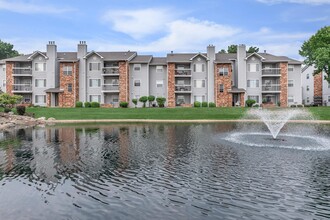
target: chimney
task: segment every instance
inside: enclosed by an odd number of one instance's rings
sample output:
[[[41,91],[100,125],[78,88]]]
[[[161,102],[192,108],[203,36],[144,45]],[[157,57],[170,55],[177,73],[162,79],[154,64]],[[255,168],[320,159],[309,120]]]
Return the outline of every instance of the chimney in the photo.
[[[46,54],[49,59],[56,59],[57,57],[57,47],[55,43],[55,41],[49,41],[49,43],[47,45],[47,49]]]
[[[215,47],[214,45],[210,45],[208,46],[207,47],[207,56],[209,59],[208,64],[207,62],[208,67],[208,71],[207,72],[208,76],[207,79],[208,83],[208,88],[207,101],[210,102],[216,102],[214,94],[214,87],[215,77],[214,70],[215,52]]]
[[[212,62],[212,64],[215,59],[215,46],[213,45],[209,45],[207,48],[207,56],[210,60],[210,62]]]
[[[87,53],[87,46],[86,41],[80,41],[77,48],[77,57],[78,59],[82,59]]]
[[[247,76],[246,69],[246,59],[245,61],[246,55],[246,46],[243,44],[239,44],[237,48],[237,65],[238,83],[238,88],[246,89],[246,80]]]

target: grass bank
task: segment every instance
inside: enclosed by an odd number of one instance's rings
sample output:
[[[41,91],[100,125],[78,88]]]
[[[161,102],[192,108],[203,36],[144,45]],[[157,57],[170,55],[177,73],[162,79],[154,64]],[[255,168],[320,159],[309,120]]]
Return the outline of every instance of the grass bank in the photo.
[[[313,115],[316,120],[330,120],[330,107],[311,107],[307,108]]]
[[[222,120],[239,119],[243,115],[247,108],[230,108],[129,108],[125,109],[119,108],[27,108],[27,112],[33,112],[37,118],[41,117],[45,117],[47,118],[52,117],[58,120],[72,120],[95,119],[137,119],[182,120]]]

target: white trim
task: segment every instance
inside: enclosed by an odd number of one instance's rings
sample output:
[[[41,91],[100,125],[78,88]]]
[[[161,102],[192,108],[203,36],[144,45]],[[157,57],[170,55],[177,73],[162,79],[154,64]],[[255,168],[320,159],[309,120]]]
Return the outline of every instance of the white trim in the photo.
[[[133,86],[136,87],[141,87],[141,80],[139,79],[133,79]],[[135,85],[135,81],[139,81],[140,85],[138,86]]]
[[[34,87],[37,88],[46,88],[47,87],[47,79],[45,78],[35,78],[34,81]],[[46,85],[41,87],[37,86],[36,81],[37,80],[43,80],[45,81],[44,85],[45,83]]]
[[[34,63],[34,67],[33,71],[38,72],[46,72],[47,70],[47,63],[45,62],[36,62]],[[36,64],[45,64],[41,66],[45,67],[42,71],[36,70]]]
[[[41,52],[39,51],[35,51],[34,53],[30,55],[27,59],[29,60],[33,60],[33,56],[34,57],[38,54],[42,56],[46,59],[50,59],[48,57]]]
[[[88,100],[90,100],[87,102],[94,102],[92,101],[91,100],[91,96],[98,96],[99,98],[99,103],[101,103],[101,95],[99,94],[89,94]]]
[[[93,54],[96,54],[98,56],[102,59],[104,59],[104,57],[103,57],[98,53],[94,51],[92,51],[90,52],[83,57],[83,59],[86,59]]]
[[[142,65],[140,64],[133,64],[133,71],[136,72],[141,72],[142,69]],[[134,69],[137,67],[139,67],[139,70]]]
[[[294,87],[294,86],[295,82],[294,84],[294,79],[288,79],[288,88],[290,88]],[[289,86],[289,81],[292,80],[292,86]]]
[[[91,88],[101,88],[102,84],[101,78],[89,78],[88,83],[88,87]],[[100,80],[100,86],[94,87],[96,86],[91,86],[91,82],[90,84],[91,80]]]
[[[206,80],[204,79],[196,79],[192,80],[194,81],[194,86],[192,87],[199,89],[206,88]],[[197,87],[197,81],[196,83],[197,80],[202,81],[202,87]],[[204,82],[204,88],[203,85],[203,80]]]
[[[246,60],[254,55],[255,55],[261,58],[261,60],[265,60],[266,59],[257,53],[255,52],[251,54],[244,59]]]
[[[209,58],[203,54],[201,53],[199,53],[195,55],[191,58],[190,57],[190,61],[191,61],[198,56],[202,56],[203,57],[208,61],[209,61]]]

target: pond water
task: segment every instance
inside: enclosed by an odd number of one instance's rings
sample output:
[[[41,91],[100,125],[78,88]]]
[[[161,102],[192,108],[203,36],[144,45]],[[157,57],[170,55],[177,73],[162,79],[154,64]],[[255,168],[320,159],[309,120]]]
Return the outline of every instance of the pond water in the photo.
[[[330,218],[330,151],[324,147],[303,149],[304,141],[299,142],[299,137],[285,134],[277,141],[285,145],[286,135],[289,143],[294,142],[300,143],[300,148],[262,146],[263,142],[273,141],[270,134],[259,135],[258,144],[243,144],[242,139],[250,143],[254,138],[254,133],[235,136],[237,125],[229,123],[220,124],[129,124],[62,126],[20,130],[0,133],[0,207],[1,219],[180,219],[321,219]],[[323,138],[329,135],[330,127],[323,127],[317,135]],[[313,141],[309,139],[309,145],[313,145]]]

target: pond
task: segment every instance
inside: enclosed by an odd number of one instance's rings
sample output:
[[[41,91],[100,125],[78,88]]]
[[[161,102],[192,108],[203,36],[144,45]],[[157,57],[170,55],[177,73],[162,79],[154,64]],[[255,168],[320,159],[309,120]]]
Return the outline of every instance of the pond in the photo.
[[[231,141],[237,129],[237,125],[230,123],[196,124],[154,124],[105,124],[101,125],[57,126],[42,128],[32,128],[0,133],[0,207],[1,219],[171,219],[315,219],[330,218],[330,151],[326,149],[319,150],[284,147],[260,147],[260,145],[245,145],[238,141]],[[318,136],[329,136],[330,128],[326,126],[320,129]],[[239,139],[254,140],[253,135],[239,136]],[[294,142],[290,136],[289,143]]]

